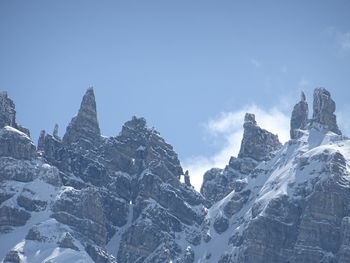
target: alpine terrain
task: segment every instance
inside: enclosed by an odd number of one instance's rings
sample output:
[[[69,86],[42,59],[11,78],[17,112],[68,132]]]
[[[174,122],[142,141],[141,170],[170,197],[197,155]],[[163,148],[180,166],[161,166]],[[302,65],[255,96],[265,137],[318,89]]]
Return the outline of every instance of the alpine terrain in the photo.
[[[52,134],[42,131],[37,146],[31,140],[29,130],[17,123],[15,105],[5,92],[0,93],[0,262],[27,263],[65,263],[69,262],[124,263],[190,263],[209,262],[230,263],[291,262],[320,263],[350,262],[350,140],[343,135],[338,126],[335,114],[336,105],[328,91],[323,88],[316,88],[313,96],[312,117],[304,93],[291,114],[290,140],[282,146],[277,136],[260,127],[253,113],[247,113],[243,122],[244,133],[238,157],[232,157],[224,169],[213,168],[205,173],[200,193],[191,186],[189,173],[183,171],[177,154],[155,129],[148,127],[144,118],[134,117],[125,123],[117,136],[106,137],[101,134],[97,117],[94,89],[89,88],[83,98],[78,113],[71,121],[61,138],[56,124]]]

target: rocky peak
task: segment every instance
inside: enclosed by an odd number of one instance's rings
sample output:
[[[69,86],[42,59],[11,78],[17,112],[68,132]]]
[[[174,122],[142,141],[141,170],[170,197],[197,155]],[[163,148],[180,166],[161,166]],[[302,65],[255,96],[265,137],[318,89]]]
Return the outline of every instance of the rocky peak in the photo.
[[[9,126],[14,128],[24,133],[28,136],[30,137],[30,133],[28,129],[16,123],[16,116],[15,105],[13,101],[9,98],[7,92],[0,92],[0,128],[2,128],[6,126]]]
[[[147,130],[147,123],[145,118],[141,117],[133,116],[131,120],[126,122],[123,126],[122,128],[121,135],[124,136],[128,136],[130,133],[130,131],[138,132]]]
[[[308,106],[304,92],[301,92],[301,98],[300,100],[294,107],[291,118],[291,128],[290,133],[291,139],[295,139],[300,137],[302,133],[299,131],[306,129],[308,122],[308,112],[309,114]]]
[[[336,119],[336,115],[334,113],[336,109],[336,105],[331,96],[330,92],[328,91],[324,88],[317,88],[314,90],[313,101],[313,115],[312,124],[316,123],[321,125],[325,128],[341,136],[341,132],[338,127]]]
[[[187,169],[184,175],[184,182],[187,186],[191,186],[190,178],[189,173],[189,172]]]
[[[246,113],[244,120],[244,125],[255,125],[253,126],[257,125],[257,123],[255,119],[255,115],[250,113]]]
[[[58,134],[58,128],[59,130],[58,124],[55,124],[53,132],[53,137],[59,140],[60,140],[60,138]]]
[[[2,128],[7,125],[9,126],[16,127],[16,116],[15,105],[13,101],[8,97],[7,92],[0,92],[0,128]]]
[[[38,151],[44,151],[45,145],[44,147],[45,141],[46,132],[45,130],[41,130],[40,135],[38,141],[37,147]]]
[[[278,150],[282,146],[278,139],[278,136],[271,133],[263,129],[258,126],[255,120],[255,115],[250,113],[246,113],[244,121],[244,133],[241,145],[241,148],[238,157],[240,158],[249,157],[255,160],[260,161],[269,159],[272,152]]]
[[[89,88],[86,92],[82,100],[80,108],[78,112],[77,116],[73,117],[73,118],[68,126],[65,134],[63,138],[64,143],[68,144],[80,141],[90,141],[88,142],[98,141],[100,138],[100,130],[97,118],[96,104],[95,99],[93,88]]]
[[[145,119],[146,118],[133,116],[131,120],[128,121],[123,125],[122,130],[119,135],[115,138],[118,143],[111,145],[107,143],[104,148],[106,153],[115,155],[115,149],[118,149],[118,153],[122,152],[124,156],[132,157],[134,165],[131,167],[143,170],[145,165],[150,167],[151,170],[165,178],[176,178],[176,182],[183,173],[178,157],[172,146],[166,142],[154,128],[149,128]],[[133,173],[129,169],[128,172]]]

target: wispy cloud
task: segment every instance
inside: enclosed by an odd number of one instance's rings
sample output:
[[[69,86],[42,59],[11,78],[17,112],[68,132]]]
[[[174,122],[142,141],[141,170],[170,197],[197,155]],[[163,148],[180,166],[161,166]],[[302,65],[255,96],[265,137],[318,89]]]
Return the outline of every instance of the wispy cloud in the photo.
[[[289,138],[289,117],[279,108],[263,109],[255,105],[244,107],[240,110],[232,112],[224,112],[215,118],[208,121],[205,125],[206,132],[207,132],[212,143],[221,145],[220,149],[211,156],[203,155],[199,156],[195,156],[184,161],[184,168],[190,170],[191,181],[195,188],[199,191],[201,186],[204,173],[208,170],[215,167],[224,168],[228,163],[231,156],[237,156],[240,146],[243,134],[243,124],[244,116],[246,112],[254,113],[259,126],[268,130],[273,133],[278,134],[279,138],[282,142],[286,142]]]
[[[257,68],[260,68],[262,65],[264,63],[260,60],[254,58],[253,57],[250,61],[253,66]]]
[[[310,81],[304,78],[301,78],[299,82],[298,81],[298,85],[302,88],[306,87],[311,85]]]
[[[350,31],[341,31],[334,27],[329,27],[326,29],[326,33],[335,40],[335,43],[340,52],[344,54],[345,52],[346,54],[350,53]]]

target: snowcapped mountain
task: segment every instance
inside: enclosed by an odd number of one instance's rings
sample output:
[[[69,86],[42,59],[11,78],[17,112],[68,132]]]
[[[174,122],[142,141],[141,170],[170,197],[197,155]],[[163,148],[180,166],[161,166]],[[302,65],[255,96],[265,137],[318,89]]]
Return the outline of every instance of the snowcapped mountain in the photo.
[[[313,115],[310,120],[308,106],[304,93],[293,110],[291,120],[291,140],[284,145],[279,142],[277,136],[259,127],[254,115],[249,113],[245,117],[243,138],[239,156],[231,158],[229,164],[223,169],[214,168],[206,172],[200,194],[191,186],[188,174],[184,174],[176,153],[156,130],[148,128],[145,119],[134,117],[124,124],[119,135],[112,137],[102,137],[97,118],[95,97],[92,89],[88,89],[83,98],[78,114],[72,119],[63,138],[59,138],[57,125],[52,135],[42,130],[37,149],[31,140],[29,130],[16,123],[15,105],[5,92],[0,95],[0,262],[122,262],[176,262],[180,263],[209,262],[350,262],[350,140],[343,136],[337,125],[335,113],[335,104],[327,90],[321,88],[315,90],[313,102]],[[185,177],[185,183],[181,183],[181,176]]]

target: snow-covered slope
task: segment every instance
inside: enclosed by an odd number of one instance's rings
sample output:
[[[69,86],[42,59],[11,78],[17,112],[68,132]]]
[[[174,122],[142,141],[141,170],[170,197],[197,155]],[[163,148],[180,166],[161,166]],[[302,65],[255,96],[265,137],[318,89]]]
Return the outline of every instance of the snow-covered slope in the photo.
[[[292,140],[284,145],[270,161],[260,163],[249,176],[236,177],[235,182],[237,187],[228,195],[209,209],[206,219],[209,224],[207,235],[211,235],[211,240],[195,250],[196,262],[337,262],[341,259],[343,238],[341,230],[342,222],[348,220],[350,201],[350,140],[328,131],[320,131],[313,128],[305,133],[297,140]],[[332,248],[331,242],[337,243]]]

